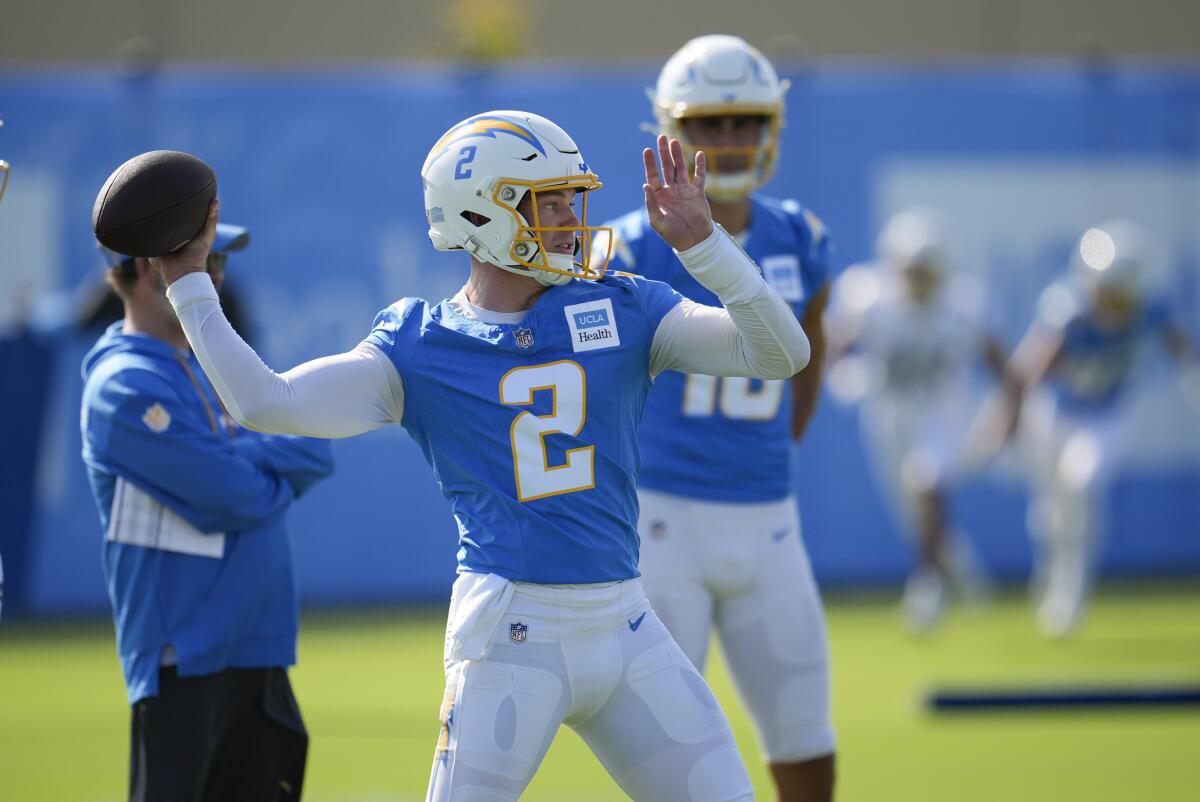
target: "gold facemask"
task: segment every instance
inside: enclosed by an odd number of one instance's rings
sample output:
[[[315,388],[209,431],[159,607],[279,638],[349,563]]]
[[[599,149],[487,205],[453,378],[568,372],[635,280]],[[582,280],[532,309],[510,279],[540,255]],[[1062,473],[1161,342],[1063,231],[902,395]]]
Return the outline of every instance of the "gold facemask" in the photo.
[[[606,271],[612,246],[612,231],[610,227],[588,226],[587,221],[588,193],[603,186],[594,174],[589,173],[578,176],[567,176],[532,181],[504,178],[497,181],[492,200],[511,214],[517,222],[518,228],[508,255],[518,264],[526,268],[595,281],[601,279]],[[573,190],[582,197],[578,226],[542,226],[539,219],[539,205],[537,196],[539,192]],[[549,232],[576,232],[576,250],[573,256],[552,253],[545,246],[542,235]],[[525,192],[529,192],[532,225],[526,221],[516,207]],[[606,233],[606,250],[598,262],[593,247],[594,237],[599,233]]]
[[[782,126],[782,120],[779,108],[774,106],[750,106],[743,104],[712,104],[696,107],[687,107],[680,104],[667,110],[670,115],[666,133],[671,137],[680,139],[689,171],[693,171],[696,153],[702,150],[706,155],[709,167],[707,194],[717,200],[739,200],[764,184],[773,176],[777,162],[779,137]],[[745,146],[698,146],[689,141],[684,128],[685,120],[716,116],[760,116],[765,118],[758,144]],[[723,159],[735,158],[743,160],[746,165],[745,170],[721,172],[718,164]]]

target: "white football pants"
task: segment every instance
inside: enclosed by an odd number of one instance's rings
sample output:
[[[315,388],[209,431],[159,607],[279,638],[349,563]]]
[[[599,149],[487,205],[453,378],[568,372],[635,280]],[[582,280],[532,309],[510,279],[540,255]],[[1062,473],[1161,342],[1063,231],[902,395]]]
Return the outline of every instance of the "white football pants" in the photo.
[[[828,755],[836,751],[829,704],[829,657],[822,605],[802,541],[795,499],[749,504],[712,503],[640,489],[641,572],[651,604],[695,666],[703,672],[712,626],[716,626],[725,657],[741,696],[755,721],[765,759],[771,763],[795,762]]]
[[[1034,585],[1043,625],[1053,634],[1061,634],[1075,626],[1082,616],[1094,582],[1107,523],[1108,493],[1114,480],[1121,447],[1121,415],[1119,409],[1078,416],[1063,412],[1049,393],[1031,396],[1022,412],[1022,438],[1031,461],[1031,502],[1027,521],[1035,546]]]
[[[741,802],[754,799],[751,783],[727,722],[710,689],[649,606],[639,579],[603,585],[549,586],[507,582],[494,577],[465,574],[456,581],[448,625],[446,687],[440,718],[442,726],[427,797],[430,802],[486,802],[516,800],[530,781],[562,723],[579,733],[629,798],[643,802]],[[479,591],[490,582],[496,589]]]
[[[863,404],[860,417],[864,443],[874,476],[884,498],[897,516],[906,535],[912,537],[917,527],[918,515],[913,505],[914,490],[932,489],[952,481],[961,470],[963,457],[961,446],[970,421],[970,411],[962,392],[948,390],[944,393],[909,397],[881,393]]]

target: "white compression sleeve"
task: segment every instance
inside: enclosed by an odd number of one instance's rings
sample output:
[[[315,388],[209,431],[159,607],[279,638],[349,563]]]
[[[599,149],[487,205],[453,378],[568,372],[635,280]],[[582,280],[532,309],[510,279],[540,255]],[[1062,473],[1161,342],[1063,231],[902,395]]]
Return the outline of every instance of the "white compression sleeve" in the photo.
[[[793,311],[764,280],[753,262],[722,228],[714,224],[714,231],[705,241],[678,255],[690,274],[720,299],[725,308],[708,307],[685,299],[664,317],[655,333],[651,349],[650,372],[652,376],[667,370],[722,376],[748,376],[767,379],[780,379],[792,376],[807,364],[810,356],[810,345]]]
[[[178,279],[166,291],[197,358],[232,416],[245,427],[261,431],[329,438],[350,437],[402,419],[403,409],[403,387],[397,371],[385,354],[373,345],[364,342],[352,351],[307,362],[279,375],[270,369],[233,329],[223,314],[209,275],[195,272]]]

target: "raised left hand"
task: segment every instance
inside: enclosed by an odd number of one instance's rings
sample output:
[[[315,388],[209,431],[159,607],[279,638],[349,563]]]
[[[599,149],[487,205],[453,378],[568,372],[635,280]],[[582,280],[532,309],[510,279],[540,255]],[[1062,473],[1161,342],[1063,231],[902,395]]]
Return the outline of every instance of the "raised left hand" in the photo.
[[[660,134],[657,141],[658,159],[662,166],[661,174],[653,151],[648,148],[643,151],[646,180],[644,187],[646,207],[651,226],[675,251],[685,251],[707,239],[713,231],[712,216],[705,190],[706,176],[706,155],[702,152],[696,152],[694,178],[690,177],[680,142]]]

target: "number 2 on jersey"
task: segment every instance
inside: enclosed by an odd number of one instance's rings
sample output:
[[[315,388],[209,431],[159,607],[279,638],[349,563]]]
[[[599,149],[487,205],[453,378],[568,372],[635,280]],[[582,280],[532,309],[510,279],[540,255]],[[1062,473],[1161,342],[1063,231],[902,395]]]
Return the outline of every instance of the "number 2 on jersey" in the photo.
[[[743,377],[718,377],[696,374],[686,374],[683,401],[683,414],[690,417],[710,417],[716,414],[718,398],[722,417],[734,420],[770,420],[775,417],[782,399],[785,380],[764,380],[757,389],[752,386],[750,379]]]
[[[533,404],[536,391],[543,390],[552,393],[551,413],[546,415],[537,415],[524,410],[511,422],[510,433],[517,492],[520,501],[526,502],[550,496],[591,489],[595,486],[594,469],[594,445],[567,449],[565,464],[550,466],[544,438],[553,434],[578,435],[586,421],[586,379],[583,367],[574,361],[564,360],[540,365],[514,368],[505,374],[500,381],[500,400],[504,405],[525,406]]]

